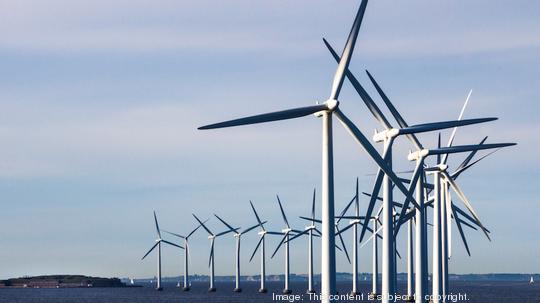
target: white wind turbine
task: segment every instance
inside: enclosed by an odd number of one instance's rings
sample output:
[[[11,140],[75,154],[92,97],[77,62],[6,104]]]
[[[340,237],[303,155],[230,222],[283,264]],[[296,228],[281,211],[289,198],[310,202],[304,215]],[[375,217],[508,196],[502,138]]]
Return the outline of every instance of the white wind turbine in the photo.
[[[156,290],[160,291],[164,288],[161,287],[161,280],[162,276],[161,267],[161,243],[165,243],[169,245],[177,247],[181,249],[185,248],[181,246],[162,239],[160,230],[155,211],[154,212],[154,218],[157,236],[156,242],[150,249],[142,258],[141,260],[144,260],[146,256],[148,256],[156,247],[158,248],[157,259],[157,281]]]
[[[243,118],[228,121],[204,126],[198,129],[212,129],[276,121],[297,118],[313,114],[322,118],[322,225],[321,294],[322,302],[330,302],[330,295],[336,294],[335,245],[333,166],[332,116],[335,115],[350,134],[361,146],[384,172],[395,184],[397,188],[415,203],[414,197],[409,196],[406,188],[365,136],[339,108],[338,100],[347,68],[352,57],[353,50],[368,0],[362,0],[336,71],[333,82],[331,93],[328,99],[322,104],[298,108]]]
[[[240,269],[240,255],[241,239],[242,235],[247,233],[257,227],[262,226],[266,223],[266,221],[259,224],[254,225],[240,232],[236,231],[233,227],[221,218],[215,214],[213,215],[219,220],[227,227],[231,230],[235,230],[234,232],[234,236],[236,239],[235,266],[236,264],[235,271],[235,287],[234,292],[241,292],[242,290],[240,286],[240,276],[241,278]]]
[[[215,260],[214,262],[215,256],[215,239],[218,237],[222,236],[231,232],[235,232],[238,228],[234,229],[231,229],[215,234],[194,214],[192,214],[193,216],[201,225],[207,232],[209,234],[208,238],[211,242],[209,261],[210,275],[209,288],[208,292],[215,292],[216,290],[214,283],[215,271],[214,272],[215,266]]]
[[[260,284],[259,293],[267,293],[266,284],[266,269],[265,265],[266,257],[265,244],[265,240],[266,234],[271,233],[271,232],[266,231],[254,206],[250,200],[250,204],[258,223],[258,225],[261,229],[258,234],[259,234],[260,238],[251,256],[249,261],[251,262],[255,254],[260,246],[261,251]]]
[[[180,238],[184,240],[184,245],[185,249],[184,256],[184,283],[183,290],[185,291],[189,291],[191,286],[191,284],[189,281],[189,259],[190,255],[189,250],[189,238],[203,225],[199,224],[196,228],[193,229],[190,233],[186,235],[182,235],[164,230],[162,231],[169,234]],[[207,220],[203,223],[205,223],[209,220]]]
[[[285,244],[284,249],[285,266],[284,279],[285,279],[283,293],[285,294],[289,294],[292,292],[289,286],[290,267],[289,248],[289,238],[291,234],[298,233],[302,233],[301,231],[292,229],[290,226],[284,211],[282,204],[281,204],[279,196],[276,195],[281,214],[285,224],[285,228],[280,231],[282,232],[267,232],[268,234],[279,235],[283,236],[280,242],[271,256],[272,259],[282,245]]]

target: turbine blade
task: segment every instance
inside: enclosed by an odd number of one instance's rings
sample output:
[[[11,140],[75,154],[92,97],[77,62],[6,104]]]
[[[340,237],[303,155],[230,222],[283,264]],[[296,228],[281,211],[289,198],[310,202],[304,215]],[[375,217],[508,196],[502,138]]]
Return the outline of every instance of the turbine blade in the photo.
[[[388,108],[400,127],[403,128],[408,127],[408,125],[401,115],[394,106],[390,100],[378,84],[370,73],[366,69],[366,72],[372,83],[385,103]],[[407,137],[415,146],[419,150],[423,149],[423,147],[417,138],[414,134],[408,134]]]
[[[347,77],[353,86],[360,96],[361,98],[372,114],[386,129],[391,129],[392,127],[380,109],[359,82],[349,69],[347,69],[346,74]],[[328,42],[327,40],[323,38],[324,43],[338,64],[341,61],[339,56]]]
[[[165,240],[163,240],[161,241],[172,246],[174,246],[181,249],[183,249],[185,248],[181,246]]]
[[[261,227],[263,231],[264,230],[265,230],[262,224],[259,216],[258,215],[257,211],[256,211],[254,206],[251,200],[250,199],[250,204],[253,211],[257,220],[257,221]]]
[[[280,199],[278,195],[276,195],[277,199],[280,209],[282,216],[283,219],[288,229],[289,227],[290,229],[290,226],[285,214],[283,207],[280,201]]]
[[[154,250],[157,245],[158,247],[159,241],[155,243],[149,250],[141,259],[142,260],[144,260],[146,256],[147,256]]]
[[[154,212],[153,215],[154,213],[155,225],[157,234],[159,239],[161,239],[161,234],[157,218],[155,210]]]
[[[340,215],[339,217],[338,215],[338,219],[336,223],[339,223],[341,221],[341,217],[344,216],[352,204],[356,199],[356,195],[355,195],[346,206],[342,211]]]
[[[287,236],[287,234],[285,234],[282,238],[282,239],[276,248],[271,256],[271,258],[273,258],[281,246],[285,241]]]
[[[429,155],[440,155],[444,154],[453,153],[467,152],[475,150],[482,150],[500,148],[517,145],[515,144],[517,143],[501,143],[497,144],[493,144],[471,145],[466,145],[447,147],[443,147],[439,149],[430,149],[429,151]]]
[[[376,197],[378,196],[380,189],[381,188],[384,175],[383,171],[379,169],[376,178],[374,185],[373,190],[366,214],[365,219],[366,217],[365,222],[367,223],[370,217],[371,218],[372,217],[372,213],[375,206],[376,200],[377,202]],[[363,224],[360,236],[360,243],[363,240],[366,230],[368,224],[364,224]],[[386,157],[386,154],[383,156]]]
[[[322,223],[322,221],[318,219],[315,219],[302,216],[300,216],[298,217],[304,220],[310,221],[318,223]]]
[[[459,115],[458,120],[461,120],[464,114],[464,112],[468,104],[470,97],[472,93],[472,89],[471,89],[468,94],[468,95]],[[457,127],[454,127],[453,129],[449,140],[447,146],[448,147],[452,146],[455,136],[457,129]],[[442,164],[446,164],[448,156],[446,153],[443,157],[442,162]]]
[[[259,240],[249,260],[249,262],[251,262],[255,254],[260,246],[263,240],[264,236],[265,235],[262,235]]]
[[[315,206],[316,194],[316,190],[315,187],[313,191],[312,208],[312,213],[311,211],[313,223],[316,221],[314,221],[315,219]]]
[[[438,122],[422,124],[415,125],[400,129],[399,132],[401,134],[407,134],[428,132],[437,130],[441,130],[454,127],[458,127],[488,122],[497,120],[497,118],[492,117],[490,118],[483,118],[460,120]]]
[[[178,237],[183,239],[187,238],[185,236],[175,233],[165,230],[161,230],[164,232],[170,235]]]
[[[458,230],[460,234],[462,241],[469,256],[471,256],[470,250],[464,233],[462,228],[461,223],[462,221],[460,220],[455,208],[452,207],[452,212],[454,216]]]
[[[363,0],[359,8],[352,27],[350,32],[343,52],[340,60],[333,80],[332,89],[329,99],[333,100],[337,100],[339,96],[342,86],[344,78],[345,73],[348,69],[349,64],[353,54],[354,48],[358,34],[362,21],[367,5],[368,0]]]
[[[341,234],[341,232],[338,226],[336,225],[335,224],[335,228],[337,231],[337,235],[338,235],[344,252],[346,256],[349,263],[351,263],[349,255],[347,250],[346,247],[345,243]]]
[[[203,126],[198,128],[199,130],[203,130],[221,128],[245,125],[261,123],[284,120],[297,118],[313,114],[320,111],[327,110],[328,108],[326,104],[317,105],[295,108],[286,110],[263,114],[246,117],[208,125]]]

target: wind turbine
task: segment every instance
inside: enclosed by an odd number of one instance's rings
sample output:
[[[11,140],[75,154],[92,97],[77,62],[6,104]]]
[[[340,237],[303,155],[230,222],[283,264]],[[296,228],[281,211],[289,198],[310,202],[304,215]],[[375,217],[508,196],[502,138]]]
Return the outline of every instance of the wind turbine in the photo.
[[[259,293],[266,293],[267,291],[265,284],[266,280],[265,261],[266,261],[265,246],[265,239],[266,235],[272,233],[281,235],[277,233],[266,231],[254,206],[250,200],[250,204],[258,223],[258,225],[261,229],[258,233],[260,237],[258,242],[251,256],[249,261],[251,262],[255,254],[260,246],[261,250],[261,261],[260,282],[260,286]]]
[[[215,234],[194,214],[192,214],[194,218],[198,221],[207,232],[209,234],[208,238],[211,242],[209,261],[210,275],[210,281],[209,292],[215,292],[216,290],[214,283],[215,272],[214,270],[215,266],[214,263],[215,250],[214,252],[215,243],[215,239],[228,233],[236,231],[239,228],[233,229],[231,229]]]
[[[184,240],[184,245],[185,249],[184,256],[184,283],[183,290],[185,291],[189,291],[191,286],[190,282],[189,281],[189,244],[188,242],[190,237],[203,225],[199,224],[196,228],[193,229],[190,233],[186,235],[182,235],[164,230],[163,229],[164,232],[169,234],[180,238]]]
[[[160,230],[157,218],[155,211],[154,212],[154,218],[157,236],[156,242],[150,249],[142,258],[141,260],[144,260],[146,256],[148,256],[156,247],[158,248],[157,261],[157,283],[156,290],[160,291],[164,288],[161,287],[161,280],[162,276],[161,267],[161,244],[162,242],[167,244],[173,246],[177,247],[181,249],[184,249],[184,247],[162,239]]]
[[[276,248],[271,256],[272,259],[281,246],[285,243],[285,249],[284,247],[285,257],[285,270],[284,275],[285,277],[283,293],[285,294],[289,294],[292,292],[289,286],[290,267],[289,248],[289,236],[293,233],[303,233],[298,230],[293,230],[290,226],[284,211],[282,204],[281,204],[279,196],[276,196],[277,200],[283,220],[285,224],[285,228],[280,232],[267,232],[268,234],[281,235],[283,236],[282,239]]]
[[[394,183],[398,189],[408,197],[412,202],[416,204],[414,197],[412,197],[384,159],[379,154],[366,137],[340,109],[338,99],[343,83],[344,77],[351,59],[356,40],[367,4],[368,0],[363,0],[358,10],[335,74],[330,97],[322,104],[297,108],[232,120],[200,127],[198,129],[212,129],[292,119],[314,114],[318,117],[322,117],[322,221],[321,278],[321,291],[322,303],[330,302],[330,295],[336,294],[335,246],[334,221],[334,199],[332,117],[334,114],[355,140],[370,156],[383,171]]]
[[[241,292],[242,290],[240,286],[240,252],[241,236],[246,233],[247,233],[257,227],[262,226],[267,222],[262,222],[259,224],[257,224],[246,229],[241,232],[236,231],[233,227],[221,218],[215,214],[214,214],[217,219],[219,220],[227,227],[231,230],[235,230],[234,232],[234,236],[236,239],[236,251],[235,260],[236,264],[235,273],[235,287],[234,292]]]

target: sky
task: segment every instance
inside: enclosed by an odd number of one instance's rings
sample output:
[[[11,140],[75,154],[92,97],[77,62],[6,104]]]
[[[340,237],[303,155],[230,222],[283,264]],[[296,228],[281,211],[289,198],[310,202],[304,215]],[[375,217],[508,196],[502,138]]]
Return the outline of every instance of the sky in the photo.
[[[67,273],[114,277],[152,277],[155,273],[155,256],[140,261],[155,239],[152,210],[157,212],[161,227],[185,235],[196,225],[191,213],[206,219],[218,214],[235,226],[247,227],[256,223],[248,204],[251,199],[272,231],[283,228],[275,195],[279,194],[292,226],[301,229],[306,225],[298,216],[309,214],[312,189],[321,190],[321,123],[314,117],[214,131],[196,131],[197,126],[243,116],[313,104],[328,98],[336,65],[321,40],[325,36],[336,49],[342,49],[360,1],[244,1],[125,1],[9,0],[0,3],[0,186],[2,209],[0,217],[0,279],[26,275]],[[455,144],[474,144],[489,135],[488,142],[515,142],[519,145],[497,152],[462,175],[458,181],[485,224],[492,232],[492,241],[469,229],[468,237],[473,257],[468,257],[455,233],[450,273],[540,272],[538,230],[539,141],[534,136],[540,129],[537,117],[540,81],[540,4],[536,1],[404,1],[378,0],[369,2],[350,68],[379,105],[384,105],[364,72],[369,69],[409,124],[456,119],[469,90],[473,90],[465,118],[498,117],[499,121],[458,129]],[[353,195],[355,179],[359,178],[361,191],[370,191],[376,166],[336,121],[334,125],[336,211],[340,211]],[[347,81],[340,96],[341,108],[369,138],[380,127]],[[227,235],[216,240],[216,275],[234,274],[234,237]],[[209,242],[203,229],[192,238],[192,273],[207,274]],[[247,262],[258,238],[255,231],[242,239],[242,274],[258,274],[258,259]],[[173,277],[182,274],[182,252],[173,247],[164,247],[164,275]],[[291,244],[291,272],[307,273],[305,238]],[[394,168],[406,171],[414,166],[405,158],[412,145],[402,138],[395,143]],[[284,261],[280,252],[268,263],[268,273],[281,274]],[[371,249],[365,246],[360,252],[360,271],[370,271]],[[436,147],[436,133],[419,136],[425,146]],[[352,270],[342,253],[337,254],[338,271]],[[214,218],[209,221],[209,228],[218,233],[226,228]],[[466,155],[451,155],[449,162],[451,172]],[[271,252],[280,240],[272,237],[267,249]],[[361,212],[367,208],[367,197],[360,198]],[[406,251],[401,235],[397,249]],[[442,132],[443,143],[448,140],[449,131]],[[319,195],[316,214],[320,215]]]

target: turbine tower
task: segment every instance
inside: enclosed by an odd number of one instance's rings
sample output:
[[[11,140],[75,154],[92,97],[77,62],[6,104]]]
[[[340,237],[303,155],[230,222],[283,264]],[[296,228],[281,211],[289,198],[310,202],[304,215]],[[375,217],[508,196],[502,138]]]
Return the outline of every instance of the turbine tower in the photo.
[[[154,218],[157,236],[156,240],[154,241],[156,242],[142,258],[141,260],[144,260],[156,247],[158,248],[157,259],[157,281],[156,290],[160,291],[163,289],[161,285],[162,272],[161,263],[161,243],[165,243],[172,246],[177,247],[181,249],[184,249],[184,247],[178,245],[168,241],[162,239],[160,230],[157,218],[155,211],[154,212]]]

